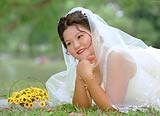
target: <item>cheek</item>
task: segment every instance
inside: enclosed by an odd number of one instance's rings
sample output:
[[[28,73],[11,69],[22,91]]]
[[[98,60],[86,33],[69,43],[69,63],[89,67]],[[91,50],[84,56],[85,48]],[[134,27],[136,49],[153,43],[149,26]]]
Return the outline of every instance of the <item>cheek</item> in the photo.
[[[92,39],[89,37],[88,36],[85,42],[86,45],[90,46],[92,43]]]
[[[67,49],[69,54],[73,56],[75,56],[75,51],[68,49]]]
[[[90,48],[91,52],[95,53],[94,52],[94,48],[92,44]]]

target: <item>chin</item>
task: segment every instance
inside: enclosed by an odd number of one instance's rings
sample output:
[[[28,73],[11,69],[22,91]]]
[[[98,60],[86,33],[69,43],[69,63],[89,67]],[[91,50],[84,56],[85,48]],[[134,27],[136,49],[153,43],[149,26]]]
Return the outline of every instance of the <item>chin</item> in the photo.
[[[79,56],[78,55],[77,59],[82,60],[86,59],[89,55],[87,54],[83,54]]]
[[[81,58],[83,57],[79,58],[76,59],[81,60],[87,59],[85,57]]]

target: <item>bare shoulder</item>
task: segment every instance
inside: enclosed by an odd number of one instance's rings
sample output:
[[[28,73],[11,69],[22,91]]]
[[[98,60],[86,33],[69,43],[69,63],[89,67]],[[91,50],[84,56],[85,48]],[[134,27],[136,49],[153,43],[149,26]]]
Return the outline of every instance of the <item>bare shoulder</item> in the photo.
[[[114,64],[112,63],[119,64],[120,64],[128,62],[128,57],[125,53],[121,52],[113,51],[109,54],[108,60],[110,64],[111,63]]]
[[[110,66],[112,70],[113,68],[119,70],[117,71],[128,72],[131,77],[136,73],[136,65],[132,58],[126,54],[127,53],[112,51],[114,52],[111,52],[108,58],[108,62],[109,68]]]

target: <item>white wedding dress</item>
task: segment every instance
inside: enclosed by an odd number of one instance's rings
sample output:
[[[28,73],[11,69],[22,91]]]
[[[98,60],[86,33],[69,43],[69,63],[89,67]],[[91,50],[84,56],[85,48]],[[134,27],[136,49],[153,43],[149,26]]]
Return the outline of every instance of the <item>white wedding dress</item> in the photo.
[[[127,54],[128,51],[130,56],[128,59],[131,60],[136,63],[136,67],[137,67],[136,73],[129,81],[127,92],[124,100],[122,104],[114,104],[112,105],[116,107],[123,111],[129,110],[130,107],[137,109],[137,108],[152,107],[158,109],[160,109],[160,49],[156,49],[151,47],[149,47],[145,49],[137,49],[130,47],[128,50],[115,47],[108,49],[108,53],[106,59],[108,59],[109,54],[114,51],[119,52],[117,51]],[[104,85],[108,82],[104,81],[103,81],[102,85],[102,89],[103,88],[106,90]],[[102,80],[107,80],[107,76],[104,76]]]
[[[152,48],[148,48],[144,50],[131,50],[130,52],[134,59],[137,65],[137,71],[135,75],[135,76],[130,79],[127,94],[124,103],[125,104],[131,105],[135,105],[152,106],[152,107],[160,109],[160,49],[159,51],[156,49]]]

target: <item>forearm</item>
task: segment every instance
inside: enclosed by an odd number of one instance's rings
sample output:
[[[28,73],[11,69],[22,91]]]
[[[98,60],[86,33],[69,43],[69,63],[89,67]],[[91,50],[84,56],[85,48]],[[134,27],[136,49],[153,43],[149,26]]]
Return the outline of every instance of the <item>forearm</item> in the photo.
[[[77,78],[75,83],[75,87],[73,99],[72,101],[74,105],[78,106],[80,108],[87,108],[91,106],[92,100],[90,95],[88,91],[84,86],[84,84],[83,80],[81,80],[78,78]]]
[[[109,100],[110,102],[109,97],[107,94],[100,86],[96,81],[95,78],[87,78],[85,81],[86,85],[87,84],[89,92],[90,92],[90,94],[97,105],[102,109],[111,109],[112,108],[110,103]],[[93,77],[92,75],[91,77]]]

